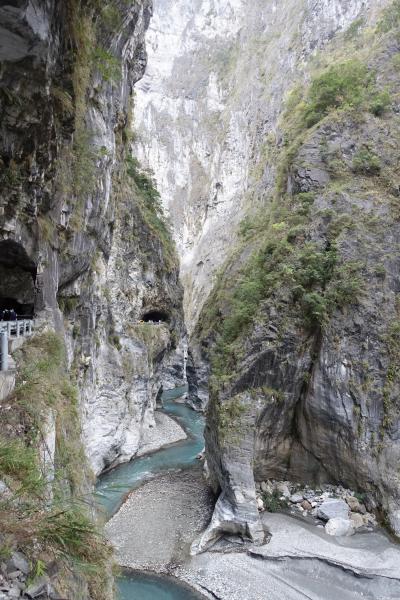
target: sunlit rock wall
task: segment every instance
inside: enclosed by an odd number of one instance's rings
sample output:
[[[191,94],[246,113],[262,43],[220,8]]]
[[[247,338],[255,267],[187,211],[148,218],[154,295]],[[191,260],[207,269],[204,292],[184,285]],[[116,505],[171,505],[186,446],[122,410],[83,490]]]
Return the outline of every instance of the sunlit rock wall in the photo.
[[[154,0],[154,13],[147,35],[148,66],[143,78],[136,87],[134,120],[137,137],[135,147],[139,157],[154,173],[170,218],[181,258],[181,276],[185,291],[185,307],[188,329],[192,331],[202,306],[209,293],[218,270],[235,241],[237,226],[246,211],[257,204],[259,190],[271,187],[274,177],[274,164],[261,164],[267,136],[275,137],[277,122],[286,92],[291,88],[294,76],[331,37],[336,32],[345,28],[364,11],[368,18],[372,18],[376,3],[359,0],[290,0],[283,2],[272,0],[225,0]]]

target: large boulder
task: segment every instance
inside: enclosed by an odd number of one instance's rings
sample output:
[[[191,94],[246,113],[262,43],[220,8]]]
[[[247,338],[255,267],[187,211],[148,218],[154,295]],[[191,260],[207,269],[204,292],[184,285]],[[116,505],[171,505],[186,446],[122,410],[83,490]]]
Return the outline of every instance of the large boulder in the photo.
[[[354,534],[354,527],[352,521],[348,519],[338,517],[334,518],[329,519],[329,520],[325,526],[325,531],[328,535],[333,536],[350,536]]]
[[[348,505],[343,500],[339,499],[328,499],[322,503],[317,512],[317,516],[322,520],[327,521],[337,518],[348,519],[350,510]]]
[[[358,529],[366,525],[366,520],[364,516],[359,513],[352,513],[350,517],[350,519],[354,528],[354,529]]]

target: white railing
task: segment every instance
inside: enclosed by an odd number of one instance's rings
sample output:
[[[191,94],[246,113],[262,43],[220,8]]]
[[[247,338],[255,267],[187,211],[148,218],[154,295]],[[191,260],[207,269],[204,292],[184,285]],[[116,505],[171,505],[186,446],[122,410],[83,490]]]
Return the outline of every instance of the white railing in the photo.
[[[22,319],[24,320],[6,321],[0,321],[0,333],[6,332],[9,338],[29,335],[32,333],[33,319]]]
[[[10,339],[31,335],[33,327],[33,319],[19,319],[21,320],[7,321],[0,321],[0,371],[8,371],[8,343]]]

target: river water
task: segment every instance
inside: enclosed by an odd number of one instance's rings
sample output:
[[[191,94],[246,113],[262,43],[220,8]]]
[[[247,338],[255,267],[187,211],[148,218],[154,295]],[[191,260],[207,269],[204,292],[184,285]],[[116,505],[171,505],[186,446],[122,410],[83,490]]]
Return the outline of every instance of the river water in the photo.
[[[188,438],[171,446],[118,466],[100,477],[97,486],[97,492],[98,500],[107,517],[111,517],[120,507],[129,492],[159,473],[196,464],[196,456],[203,449],[204,443],[203,435],[204,423],[203,416],[191,409],[186,405],[173,401],[185,394],[186,388],[179,388],[163,393],[164,412],[177,419],[186,431]],[[198,600],[203,597],[171,578],[163,577],[146,573],[126,572],[117,581],[120,600]]]

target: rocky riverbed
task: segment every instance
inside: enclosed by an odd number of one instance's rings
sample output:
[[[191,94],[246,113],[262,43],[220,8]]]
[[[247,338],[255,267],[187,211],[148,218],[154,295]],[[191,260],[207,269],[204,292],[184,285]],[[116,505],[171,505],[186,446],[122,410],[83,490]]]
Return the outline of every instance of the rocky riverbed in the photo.
[[[173,419],[164,413],[159,411],[155,411],[155,426],[147,429],[142,438],[142,441],[136,456],[139,457],[154,451],[187,438],[187,436],[183,428]]]
[[[207,525],[212,513],[213,500],[211,491],[204,483],[200,467],[171,472],[157,477],[145,483],[138,489],[133,491],[119,511],[106,525],[106,531],[116,550],[116,557],[119,565],[138,570],[150,570],[160,572],[170,572],[174,565],[184,562],[188,558],[191,542]]]
[[[320,528],[325,527],[325,533],[332,536],[351,536],[357,531],[373,531],[377,524],[375,515],[367,511],[363,495],[359,496],[353,491],[344,487],[325,484],[316,489],[287,481],[281,482],[272,480],[256,483],[258,510],[262,512],[265,510],[275,512],[280,509],[285,509],[292,514],[303,518]]]
[[[364,505],[364,497],[345,487],[325,484],[314,488],[289,481],[268,480],[256,482],[256,494],[261,522],[266,534],[264,544],[258,546],[234,536],[225,536],[206,552],[191,556],[192,544],[206,528],[211,518],[215,499],[203,476],[203,464],[194,458],[202,447],[201,420],[198,414],[179,404],[169,403],[167,412],[182,419],[188,439],[171,447],[175,456],[165,456],[160,472],[157,459],[164,451],[149,456],[150,463],[142,466],[143,483],[131,491],[121,507],[106,525],[106,532],[115,549],[118,565],[135,572],[142,571],[171,575],[189,585],[207,598],[226,600],[353,600],[360,598],[371,600],[400,600],[400,549],[377,524],[368,501]],[[178,433],[176,422],[161,411],[156,417],[161,429],[155,431],[157,441],[171,439],[160,432],[164,429]],[[351,528],[342,535],[330,530],[333,525],[343,525],[342,520]],[[118,481],[125,478],[128,465],[122,465],[116,471],[121,471]],[[160,593],[164,590],[160,581]]]
[[[325,520],[315,516],[315,523],[296,506],[301,504],[291,491],[291,482],[268,482],[272,485],[287,486],[290,495],[287,499],[286,513],[262,511],[261,516],[263,527],[272,534],[265,545],[255,546],[227,537],[205,553],[190,557],[190,544],[206,526],[212,511],[212,494],[205,484],[200,467],[170,472],[154,478],[130,494],[129,498],[107,525],[107,533],[116,549],[118,564],[137,570],[147,570],[172,574],[202,592],[206,597],[224,600],[321,600],[354,600],[358,598],[373,600],[398,600],[400,596],[400,547],[391,541],[385,533],[376,527],[374,531],[353,532],[351,537],[332,537],[324,528]],[[313,493],[320,499],[311,501],[319,504],[311,510],[329,510],[329,503],[338,502],[342,510],[344,504],[349,514],[363,514],[352,511],[343,497],[348,492],[332,485],[317,490],[305,489],[296,491],[298,496]],[[356,499],[362,511],[362,503]],[[320,527],[314,526],[318,519]]]

